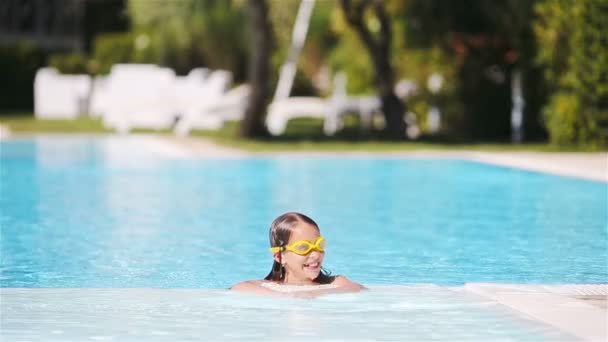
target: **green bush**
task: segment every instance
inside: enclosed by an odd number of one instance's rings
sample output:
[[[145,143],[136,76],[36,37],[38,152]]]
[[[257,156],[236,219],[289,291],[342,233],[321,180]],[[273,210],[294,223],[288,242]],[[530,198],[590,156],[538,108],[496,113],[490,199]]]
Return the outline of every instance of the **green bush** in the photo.
[[[551,140],[555,143],[564,145],[569,144],[577,140],[577,133],[578,127],[577,118],[581,108],[578,98],[574,94],[558,93],[551,97],[550,101],[543,110],[543,114],[547,128],[551,133]]]
[[[126,63],[133,62],[135,52],[134,41],[134,37],[132,33],[113,33],[111,34],[102,34],[96,37],[94,43],[93,64],[96,71],[95,73],[106,74],[110,72],[112,65],[119,63]]]
[[[581,1],[561,0],[545,0],[537,5],[536,10],[539,16],[535,29],[539,44],[538,61],[546,67],[546,76],[553,86],[551,99],[544,110],[544,117],[552,142],[558,144],[581,144],[599,146],[608,146],[608,45],[606,37],[608,30],[608,0]]]
[[[89,63],[89,59],[87,55],[83,53],[57,53],[49,56],[48,65],[56,69],[61,73],[66,74],[84,74],[89,72],[88,67]]]

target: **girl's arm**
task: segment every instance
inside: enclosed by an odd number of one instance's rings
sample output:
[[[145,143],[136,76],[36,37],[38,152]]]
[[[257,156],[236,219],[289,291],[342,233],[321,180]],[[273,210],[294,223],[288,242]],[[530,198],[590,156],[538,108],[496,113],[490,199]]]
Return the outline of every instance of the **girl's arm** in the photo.
[[[228,290],[241,292],[245,293],[262,294],[266,295],[283,296],[288,296],[288,293],[284,293],[272,290],[268,288],[259,285],[261,281],[259,280],[251,280],[249,281],[244,281],[233,286]]]
[[[285,297],[295,297],[314,298],[322,295],[336,293],[343,293],[358,292],[367,288],[342,276],[336,276],[332,284],[337,286],[337,288],[306,291],[282,292],[277,291],[258,285],[263,281],[257,280],[252,280],[239,283],[230,288],[230,290],[246,293],[269,295]]]
[[[361,290],[366,289],[364,286],[358,283],[352,281],[343,276],[337,276],[331,284],[336,285],[345,290],[349,290],[349,292],[357,292]]]
[[[336,285],[338,287],[332,288],[306,291],[292,292],[292,296],[296,297],[309,298],[315,298],[320,296],[329,294],[350,293],[359,292],[366,289],[365,287],[342,276],[337,276],[332,283],[332,285]]]

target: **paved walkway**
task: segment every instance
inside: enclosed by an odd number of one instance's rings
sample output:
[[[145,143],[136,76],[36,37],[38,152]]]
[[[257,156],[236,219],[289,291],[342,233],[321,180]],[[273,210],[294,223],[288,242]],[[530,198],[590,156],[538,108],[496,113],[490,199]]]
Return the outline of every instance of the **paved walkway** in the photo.
[[[5,126],[0,124],[0,140],[9,138],[11,135],[11,131]]]
[[[216,158],[220,157],[225,158],[240,158],[248,156],[252,154],[247,151],[220,145],[208,139],[191,137],[163,136],[161,138],[169,144],[171,144],[179,148],[189,151],[192,156],[203,158]]]
[[[471,152],[466,155],[469,159],[487,163],[512,167],[555,174],[608,182],[608,153],[558,153],[536,152]]]

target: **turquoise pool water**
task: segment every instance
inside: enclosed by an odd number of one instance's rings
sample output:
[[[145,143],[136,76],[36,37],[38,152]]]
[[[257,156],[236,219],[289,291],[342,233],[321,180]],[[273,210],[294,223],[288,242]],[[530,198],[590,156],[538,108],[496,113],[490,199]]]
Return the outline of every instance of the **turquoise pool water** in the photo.
[[[607,184],[457,160],[381,158],[262,157],[258,158],[199,160],[159,156],[149,144],[144,146],[127,139],[74,137],[70,138],[48,137],[0,141],[1,180],[0,203],[1,244],[0,279],[2,288],[225,288],[238,281],[263,277],[270,269],[267,235],[269,223],[284,211],[301,211],[316,219],[329,242],[325,265],[331,271],[369,285],[433,284],[457,285],[469,282],[545,283],[608,283]]]

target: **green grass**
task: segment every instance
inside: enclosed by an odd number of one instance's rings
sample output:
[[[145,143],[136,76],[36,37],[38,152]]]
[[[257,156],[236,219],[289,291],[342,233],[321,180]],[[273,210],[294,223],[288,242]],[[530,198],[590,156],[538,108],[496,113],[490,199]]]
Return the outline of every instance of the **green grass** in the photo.
[[[506,151],[575,152],[588,152],[599,150],[589,146],[558,146],[545,143],[528,143],[515,145],[508,143],[451,143],[435,141],[386,141],[371,133],[362,131],[356,119],[351,118],[346,121],[345,128],[334,136],[328,137],[322,133],[322,119],[295,119],[290,121],[284,134],[277,137],[250,139],[236,138],[239,123],[228,123],[223,129],[216,131],[193,131],[191,135],[209,138],[222,145],[243,149],[256,152],[273,151],[360,151],[378,152],[429,150],[443,150]]]
[[[11,132],[18,133],[108,133],[113,131],[104,128],[100,120],[93,119],[85,117],[78,118],[74,120],[45,120],[37,119],[31,115],[21,114],[12,114],[14,115],[0,116],[0,124],[9,128]]]
[[[204,137],[222,145],[258,152],[269,151],[366,151],[374,152],[391,151],[440,150],[510,151],[541,151],[545,152],[582,151],[597,151],[597,148],[586,146],[557,146],[544,143],[530,143],[515,145],[504,143],[452,143],[425,141],[407,141],[399,142],[383,140],[373,134],[360,129],[357,120],[351,117],[347,119],[344,129],[330,138],[322,134],[322,121],[318,119],[296,119],[290,121],[286,131],[282,136],[253,139],[243,139],[235,137],[239,126],[237,122],[228,123],[224,128],[216,131],[194,131],[190,134],[195,137]],[[112,131],[104,128],[100,120],[83,117],[75,120],[39,120],[30,115],[16,115],[0,116],[0,124],[6,126],[14,133],[111,133]],[[172,131],[168,130],[157,132],[150,130],[137,130],[133,133],[153,133],[171,135]]]

